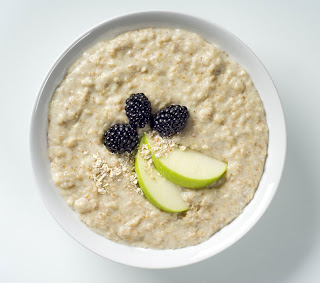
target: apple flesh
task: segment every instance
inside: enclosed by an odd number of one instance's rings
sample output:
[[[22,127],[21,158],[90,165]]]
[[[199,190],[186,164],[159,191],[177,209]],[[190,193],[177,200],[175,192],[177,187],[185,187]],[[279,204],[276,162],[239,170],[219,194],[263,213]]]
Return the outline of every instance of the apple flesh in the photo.
[[[188,188],[200,188],[208,186],[218,180],[227,170],[227,163],[218,160],[196,151],[190,149],[182,150],[178,148],[174,150],[164,157],[157,158],[153,152],[151,139],[145,135],[146,142],[150,151],[154,165],[159,172],[168,180],[180,186]]]
[[[188,205],[183,199],[180,192],[178,186],[169,181],[162,176],[156,169],[152,163],[148,163],[148,160],[141,154],[142,148],[146,141],[146,136],[144,136],[141,141],[138,150],[135,161],[135,168],[139,185],[143,192],[145,196],[149,201],[153,205],[162,210],[169,212],[180,212],[184,211],[188,209]]]

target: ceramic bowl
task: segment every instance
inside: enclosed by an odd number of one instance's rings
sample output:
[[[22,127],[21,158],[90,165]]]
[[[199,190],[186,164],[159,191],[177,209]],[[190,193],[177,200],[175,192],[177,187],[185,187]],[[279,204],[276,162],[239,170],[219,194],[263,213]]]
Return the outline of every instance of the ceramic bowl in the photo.
[[[268,73],[260,61],[248,47],[233,34],[216,24],[196,17],[178,13],[159,11],[153,11],[128,14],[108,20],[94,27],[74,41],[60,56],[49,71],[42,85],[36,100],[32,117],[30,136],[31,158],[35,176],[40,194],[48,210],[65,231],[81,244],[96,253],[108,259],[127,265],[146,268],[169,268],[182,266],[198,262],[213,256],[232,245],[247,233],[256,223],[267,209],[278,187],[284,165],[286,149],[286,134],[284,117],[278,93]],[[84,51],[99,41],[112,38],[119,34],[127,31],[147,27],[181,28],[197,33],[207,40],[223,49],[247,70],[253,81],[259,93],[264,105],[269,129],[269,141],[268,154],[262,179],[252,201],[247,206],[239,217],[214,235],[208,240],[198,245],[174,250],[159,250],[131,247],[113,242],[95,233],[85,225],[65,202],[52,182],[47,149],[47,139],[48,109],[53,93],[64,77],[67,69]]]

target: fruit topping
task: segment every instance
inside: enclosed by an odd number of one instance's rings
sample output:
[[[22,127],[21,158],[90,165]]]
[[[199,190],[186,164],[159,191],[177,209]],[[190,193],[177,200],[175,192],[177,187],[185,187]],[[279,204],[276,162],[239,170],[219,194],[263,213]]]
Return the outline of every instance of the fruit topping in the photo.
[[[125,152],[130,152],[135,149],[135,148],[138,144],[139,140],[138,138],[138,134],[135,128],[129,124],[116,124],[112,126],[104,133],[103,140],[104,140],[104,144],[107,148],[109,150],[113,153],[121,154]]]
[[[144,136],[141,141],[138,150],[135,161],[135,168],[139,185],[145,196],[151,204],[164,211],[171,212],[180,212],[184,211],[188,209],[188,204],[184,200],[181,195],[179,187],[162,176],[155,168],[151,161],[150,153],[148,147],[145,142],[146,140],[146,136]]]
[[[146,97],[144,93],[135,93],[137,94],[133,94],[128,98],[126,100],[126,106],[125,108],[127,116],[129,119],[129,123],[134,127],[143,128],[149,121],[151,117],[151,104],[147,97]]]
[[[189,117],[189,113],[187,107],[179,105],[170,105],[160,110],[153,118],[151,123],[151,127],[159,133],[163,137],[170,137],[174,134],[181,132],[184,128]]]
[[[177,147],[169,150],[171,151],[165,156],[161,157],[157,157],[155,151],[158,147],[154,145],[152,139],[145,135],[144,139],[149,149],[154,166],[161,174],[164,177],[168,180],[180,186],[188,188],[202,188],[212,184],[221,178],[227,170],[227,163],[218,160],[196,151],[186,148],[182,149]]]

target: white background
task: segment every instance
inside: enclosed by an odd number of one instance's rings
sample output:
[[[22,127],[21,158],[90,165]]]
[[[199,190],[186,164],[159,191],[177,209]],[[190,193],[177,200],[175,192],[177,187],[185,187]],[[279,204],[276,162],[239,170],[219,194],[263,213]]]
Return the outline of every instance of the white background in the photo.
[[[164,0],[156,1],[129,1],[111,0],[97,1],[63,0],[49,2],[37,0],[19,1],[0,1],[0,170],[0,282],[204,282],[320,282],[320,150],[320,1],[185,1]],[[198,16],[216,22],[234,33],[252,49],[266,66],[278,89],[283,105],[287,124],[288,144],[287,159],[282,180],[275,198],[266,213],[254,228],[242,239],[229,249],[208,260],[191,266],[168,270],[146,270],[128,267],[109,261],[94,254],[76,242],[62,230],[47,211],[37,193],[30,162],[29,149],[29,127],[32,108],[39,88],[48,70],[59,55],[74,39],[93,26],[107,19],[128,12],[152,9],[179,11]]]

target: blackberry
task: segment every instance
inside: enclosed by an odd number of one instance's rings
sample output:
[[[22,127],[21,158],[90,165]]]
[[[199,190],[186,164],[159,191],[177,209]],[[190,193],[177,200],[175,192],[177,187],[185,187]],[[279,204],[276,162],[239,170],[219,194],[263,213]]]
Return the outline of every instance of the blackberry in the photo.
[[[189,113],[187,107],[178,105],[171,105],[162,109],[154,116],[152,120],[151,127],[155,130],[163,137],[169,137],[176,133],[181,132],[185,126],[188,118],[189,118]]]
[[[113,153],[121,154],[122,153],[127,152],[131,152],[137,145],[139,140],[138,139],[138,135],[136,129],[129,124],[116,124],[112,126],[104,133],[103,139],[104,143],[104,144],[107,148],[107,149]]]
[[[133,94],[128,98],[126,100],[126,108],[125,106],[126,113],[129,119],[129,123],[134,127],[136,127],[143,128],[149,121],[151,117],[151,104],[147,97],[142,93],[135,93],[137,94]]]

